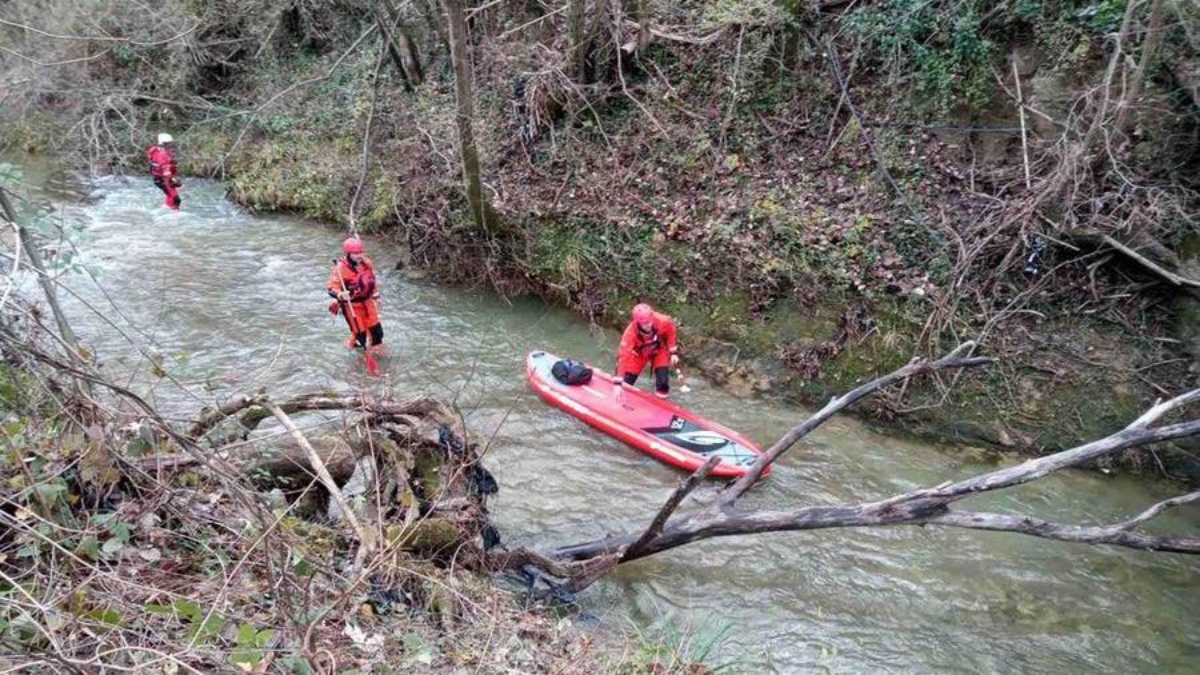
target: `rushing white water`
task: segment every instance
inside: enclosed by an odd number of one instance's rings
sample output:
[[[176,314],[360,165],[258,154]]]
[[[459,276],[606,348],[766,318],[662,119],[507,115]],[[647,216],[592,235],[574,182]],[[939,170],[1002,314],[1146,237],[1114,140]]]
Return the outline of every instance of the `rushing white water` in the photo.
[[[344,233],[289,217],[252,217],[222,199],[222,185],[193,179],[185,187],[183,213],[165,211],[158,191],[146,180],[104,179],[86,204],[62,206],[64,219],[83,228],[76,245],[106,293],[83,274],[64,278],[98,313],[67,297],[74,327],[95,349],[110,374],[131,380],[173,416],[182,418],[232,393],[264,388],[278,394],[361,387],[402,397],[427,392],[459,405],[502,489],[491,505],[507,543],[540,546],[584,541],[644,524],[683,475],[544,405],[523,382],[523,357],[540,347],[611,368],[617,336],[609,330],[595,335],[575,316],[529,299],[502,299],[486,289],[459,290],[411,280],[394,268],[399,252],[385,241],[367,236],[368,252],[380,268],[387,356],[381,378],[366,378],[360,358],[344,349],[345,324],[327,314],[324,283]],[[579,599],[587,612],[618,623],[628,618],[651,641],[678,630],[698,645],[720,633],[711,661],[747,672],[872,671],[945,672],[1193,672],[1200,660],[1200,631],[1194,626],[1200,602],[1200,561],[1182,556],[1060,544],[1021,536],[927,528],[876,528],[729,538],[693,545],[622,567]],[[743,508],[783,509],[799,505],[864,501],[992,468],[960,452],[873,433],[850,418],[832,421],[782,460],[771,478],[748,494]],[[1116,522],[1171,494],[1175,486],[1072,471],[1005,494],[977,499],[985,507],[1085,523]],[[766,444],[806,417],[806,411],[760,399],[740,399],[695,378],[677,400]],[[1156,527],[1196,533],[1199,510],[1194,504],[1163,517]],[[187,390],[155,377],[139,350],[153,354]]]

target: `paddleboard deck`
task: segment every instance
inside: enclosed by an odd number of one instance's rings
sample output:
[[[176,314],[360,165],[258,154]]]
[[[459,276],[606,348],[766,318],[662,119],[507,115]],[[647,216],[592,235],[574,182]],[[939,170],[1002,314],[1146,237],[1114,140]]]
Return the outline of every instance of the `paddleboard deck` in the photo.
[[[531,386],[544,400],[596,428],[664,462],[693,472],[714,455],[721,458],[709,476],[716,478],[736,478],[743,475],[763,452],[756,444],[734,431],[643,390],[621,383],[613,376],[594,368],[591,382],[581,385],[566,385],[554,378],[550,368],[561,358],[545,351],[534,351],[527,356],[526,375]]]

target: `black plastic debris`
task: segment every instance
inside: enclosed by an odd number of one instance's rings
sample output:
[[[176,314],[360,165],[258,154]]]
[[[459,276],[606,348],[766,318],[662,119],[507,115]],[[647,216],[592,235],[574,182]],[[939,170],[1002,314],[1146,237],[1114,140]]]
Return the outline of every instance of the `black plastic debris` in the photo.
[[[463,441],[459,438],[446,426],[440,426],[438,433],[438,441],[447,451],[451,455],[457,457],[461,457],[464,450],[464,446]]]
[[[406,609],[413,609],[412,598],[401,588],[385,588],[377,576],[369,579],[370,588],[367,599],[373,611],[378,615],[385,615],[395,611],[398,605]]]
[[[478,463],[472,466],[472,483],[476,491],[482,495],[492,495],[497,494],[499,490],[498,483],[492,474]]]
[[[1042,272],[1042,256],[1046,249],[1048,244],[1047,238],[1039,234],[1035,234],[1030,236],[1029,245],[1029,252],[1026,258],[1023,272],[1030,276],[1036,276]]]
[[[501,536],[497,528],[493,525],[489,523],[482,528],[481,535],[483,542],[484,551],[490,551],[502,545]]]

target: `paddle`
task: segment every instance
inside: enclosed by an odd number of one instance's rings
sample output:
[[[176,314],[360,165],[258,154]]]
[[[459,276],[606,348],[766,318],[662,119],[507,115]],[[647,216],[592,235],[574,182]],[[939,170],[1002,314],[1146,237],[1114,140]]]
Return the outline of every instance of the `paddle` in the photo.
[[[679,388],[682,393],[688,393],[691,391],[691,387],[686,384],[685,376],[680,366],[676,365],[675,371],[679,384]]]
[[[338,278],[342,293],[347,295],[347,299],[338,298],[341,303],[355,340],[360,333],[364,332],[352,303],[349,299],[347,290],[339,269],[334,268]],[[378,376],[378,364],[371,352],[373,345],[368,344],[364,349],[364,357],[366,369],[369,375]]]
[[[625,398],[624,389],[625,385],[622,379],[618,378],[613,380],[614,388],[613,394],[616,402],[625,410],[633,410],[634,408],[626,402]]]

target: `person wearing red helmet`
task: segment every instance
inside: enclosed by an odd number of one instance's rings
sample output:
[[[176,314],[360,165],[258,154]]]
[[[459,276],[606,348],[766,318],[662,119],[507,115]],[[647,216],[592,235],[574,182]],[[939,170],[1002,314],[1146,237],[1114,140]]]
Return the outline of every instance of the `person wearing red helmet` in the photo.
[[[383,344],[383,329],[379,319],[378,304],[379,295],[374,265],[365,255],[362,241],[355,236],[346,239],[343,243],[344,256],[336,260],[327,283],[327,293],[334,299],[328,307],[332,314],[343,313],[351,334],[347,344],[348,348],[367,348]]]
[[[678,366],[678,349],[675,323],[671,317],[654,311],[647,303],[639,303],[632,309],[630,322],[623,333],[618,352],[617,373],[626,384],[633,385],[647,364],[651,365],[655,380],[655,394],[661,398],[669,396],[669,369]]]
[[[156,186],[165,193],[164,204],[169,208],[176,211],[180,210],[181,200],[178,189],[183,184],[179,177],[173,137],[166,133],[159,133],[157,139],[157,143],[147,150],[147,157],[151,175]]]

